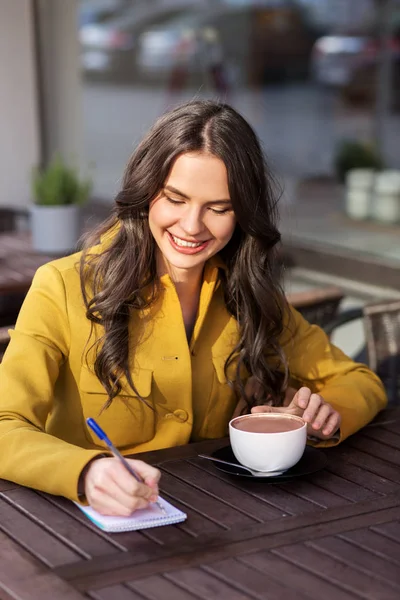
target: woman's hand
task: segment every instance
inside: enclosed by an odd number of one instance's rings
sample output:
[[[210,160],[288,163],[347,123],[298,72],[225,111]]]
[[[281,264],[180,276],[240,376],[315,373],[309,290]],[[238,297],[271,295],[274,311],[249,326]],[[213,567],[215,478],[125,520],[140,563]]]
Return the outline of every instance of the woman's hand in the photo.
[[[150,502],[156,502],[158,495],[158,483],[161,474],[159,470],[139,460],[127,459],[136,473],[142,477],[143,483],[138,482],[116,457],[97,459],[88,464],[87,472],[83,474],[84,482],[84,492],[87,500],[91,507],[103,515],[122,516],[128,516],[138,509],[146,508]]]
[[[302,417],[308,424],[307,431],[308,435],[323,439],[328,439],[334,435],[340,426],[341,420],[340,414],[318,394],[312,393],[310,389],[306,387],[302,387],[297,392],[291,388],[288,389],[283,407],[275,407],[264,405],[253,407],[251,413],[274,412],[288,413]]]

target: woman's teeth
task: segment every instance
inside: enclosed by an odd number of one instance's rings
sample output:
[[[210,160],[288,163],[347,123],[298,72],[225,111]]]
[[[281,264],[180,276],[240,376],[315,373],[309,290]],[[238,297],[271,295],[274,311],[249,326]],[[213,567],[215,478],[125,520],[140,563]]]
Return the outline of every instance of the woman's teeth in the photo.
[[[186,241],[176,237],[171,234],[171,236],[175,244],[176,244],[179,246],[185,247],[189,247],[193,248],[201,246],[204,243],[202,242],[197,242],[195,243]]]

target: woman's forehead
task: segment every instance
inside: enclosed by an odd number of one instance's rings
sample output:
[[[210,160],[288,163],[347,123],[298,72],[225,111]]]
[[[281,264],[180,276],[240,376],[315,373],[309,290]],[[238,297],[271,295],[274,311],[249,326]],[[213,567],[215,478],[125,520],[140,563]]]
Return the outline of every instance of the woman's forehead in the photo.
[[[219,158],[213,155],[204,153],[186,153],[179,156],[174,162],[164,185],[179,191],[189,198],[194,197],[204,197],[213,200],[217,200],[230,199],[227,172],[224,162]]]

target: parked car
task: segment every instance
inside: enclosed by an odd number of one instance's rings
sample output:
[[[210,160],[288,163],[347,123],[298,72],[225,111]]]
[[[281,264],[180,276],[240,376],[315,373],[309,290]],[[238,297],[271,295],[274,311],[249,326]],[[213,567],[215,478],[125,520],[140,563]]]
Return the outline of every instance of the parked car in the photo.
[[[113,11],[98,22],[92,22],[82,26],[79,31],[79,38],[81,46],[81,64],[84,74],[89,77],[98,76],[108,79],[133,79],[136,71],[136,51],[138,38],[142,31],[153,24],[157,25],[170,18],[185,13],[188,9],[183,2],[172,3],[168,5],[155,5],[151,3],[120,7]]]
[[[319,83],[330,86],[340,87],[349,83],[353,76],[354,72],[358,65],[362,62],[364,54],[370,41],[368,37],[356,36],[347,36],[331,35],[319,38],[315,43],[312,51],[311,60],[311,70],[314,80]]]
[[[315,81],[320,84],[338,88],[344,100],[350,103],[370,103],[374,101],[376,92],[376,81],[380,58],[379,43],[377,39],[371,36],[326,36],[318,39],[314,46],[312,54],[312,73]],[[392,63],[392,86],[394,105],[398,105],[400,101],[400,42],[397,37],[393,37],[390,44]]]

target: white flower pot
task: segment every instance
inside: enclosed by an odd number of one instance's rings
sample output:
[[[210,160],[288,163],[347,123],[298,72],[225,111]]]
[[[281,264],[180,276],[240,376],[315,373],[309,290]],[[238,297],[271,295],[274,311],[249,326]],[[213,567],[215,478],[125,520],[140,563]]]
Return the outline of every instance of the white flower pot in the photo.
[[[35,205],[31,207],[31,227],[33,248],[39,252],[57,255],[64,255],[74,251],[79,236],[80,228],[80,207],[76,205],[50,206]]]
[[[377,175],[375,186],[375,197],[374,197],[372,214],[373,218],[379,221],[387,223],[396,223],[400,222],[400,171],[392,170],[386,170]]]
[[[349,189],[346,193],[346,211],[347,215],[354,219],[366,219],[370,216],[371,206],[371,193],[366,190],[353,190]]]
[[[348,171],[346,179],[346,183],[345,202],[346,212],[351,218],[358,219],[366,219],[370,216],[371,210],[372,191],[375,178],[375,172],[371,169],[356,169]]]

